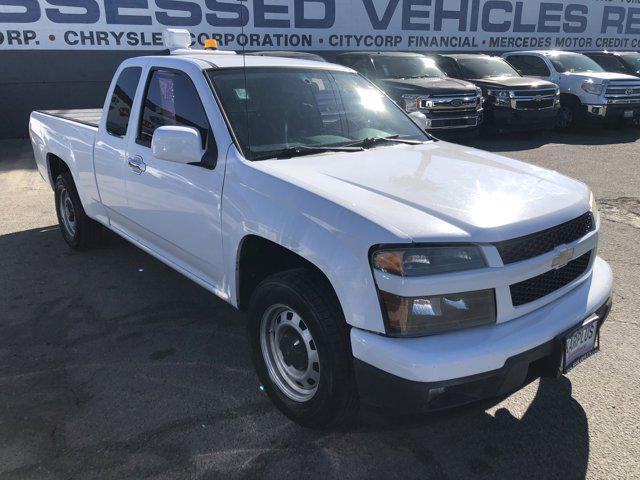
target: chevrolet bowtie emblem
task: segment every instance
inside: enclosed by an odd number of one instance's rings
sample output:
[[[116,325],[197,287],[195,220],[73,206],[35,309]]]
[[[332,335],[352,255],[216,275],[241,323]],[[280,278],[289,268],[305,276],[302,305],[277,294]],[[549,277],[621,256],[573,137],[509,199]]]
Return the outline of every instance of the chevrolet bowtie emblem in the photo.
[[[562,268],[568,264],[572,260],[574,253],[574,248],[564,248],[559,250],[552,260],[552,266],[556,269]]]

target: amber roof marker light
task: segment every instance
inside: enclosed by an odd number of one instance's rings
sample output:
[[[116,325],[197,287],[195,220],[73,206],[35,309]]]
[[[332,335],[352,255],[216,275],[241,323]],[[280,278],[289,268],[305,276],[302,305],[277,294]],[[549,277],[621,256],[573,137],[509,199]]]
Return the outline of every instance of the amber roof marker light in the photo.
[[[215,39],[206,39],[204,43],[204,49],[207,50],[217,50],[218,48],[218,41]]]

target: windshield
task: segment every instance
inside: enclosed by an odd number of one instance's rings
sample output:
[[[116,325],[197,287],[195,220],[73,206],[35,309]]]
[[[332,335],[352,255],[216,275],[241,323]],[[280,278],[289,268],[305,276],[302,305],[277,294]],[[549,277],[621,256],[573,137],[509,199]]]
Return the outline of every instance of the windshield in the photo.
[[[319,69],[275,68],[260,68],[211,70],[207,71],[244,156],[251,160],[277,157],[287,151],[294,149],[309,151],[324,148],[345,147],[364,140],[393,137],[397,140],[426,141],[430,139],[397,105],[361,76],[352,73]]]
[[[566,53],[561,53],[559,54],[553,54],[547,55],[549,59],[558,73],[576,73],[601,72],[605,70],[593,60],[585,55]]]
[[[373,58],[376,71],[376,76],[380,78],[407,78],[430,77],[442,78],[446,76],[436,65],[432,59],[418,56],[376,56]]]
[[[629,54],[624,54],[620,55],[620,58],[629,66],[636,72],[640,72],[640,54],[632,53],[627,53]]]
[[[506,76],[509,77],[520,77],[519,73],[504,60],[500,58],[490,57],[477,57],[475,58],[458,58],[457,60],[463,75],[466,78],[482,78]]]

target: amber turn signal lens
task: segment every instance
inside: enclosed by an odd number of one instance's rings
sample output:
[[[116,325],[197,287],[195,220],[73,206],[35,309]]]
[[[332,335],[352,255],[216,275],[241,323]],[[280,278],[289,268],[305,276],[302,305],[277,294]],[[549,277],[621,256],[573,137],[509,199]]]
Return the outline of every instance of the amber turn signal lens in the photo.
[[[387,273],[391,273],[397,275],[402,275],[403,271],[404,251],[384,251],[377,253],[374,257],[374,266],[375,268]]]

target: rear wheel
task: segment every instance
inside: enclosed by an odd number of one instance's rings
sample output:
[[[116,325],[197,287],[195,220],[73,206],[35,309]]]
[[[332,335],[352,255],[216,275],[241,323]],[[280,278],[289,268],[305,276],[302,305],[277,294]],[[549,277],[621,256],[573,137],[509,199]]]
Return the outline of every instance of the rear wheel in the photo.
[[[313,272],[300,269],[276,274],[268,278],[258,286],[251,299],[249,310],[248,333],[254,365],[263,388],[273,402],[284,414],[301,425],[314,428],[343,425],[354,420],[357,414],[358,404],[356,385],[353,377],[352,358],[347,325],[335,295],[324,279]]]
[[[54,191],[56,210],[61,232],[64,239],[71,248],[78,250],[88,248],[96,244],[99,239],[101,228],[99,224],[87,216],[83,208],[70,172],[64,172],[56,178]]]

